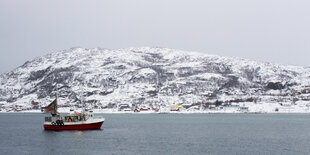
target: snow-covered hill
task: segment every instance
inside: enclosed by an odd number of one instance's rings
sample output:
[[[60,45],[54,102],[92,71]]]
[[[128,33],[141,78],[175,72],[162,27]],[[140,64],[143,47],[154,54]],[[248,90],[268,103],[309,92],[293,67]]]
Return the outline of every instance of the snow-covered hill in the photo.
[[[176,104],[193,106],[202,104],[205,109],[209,104],[221,103],[225,104],[236,103],[261,103],[276,104],[284,102],[289,103],[304,103],[310,100],[310,68],[294,66],[280,65],[237,58],[223,57],[192,52],[187,52],[173,49],[144,47],[141,48],[131,48],[114,50],[94,48],[94,49],[75,48],[46,55],[27,62],[14,70],[0,76],[0,102],[4,108],[35,108],[46,105],[54,99],[57,85],[61,106],[67,107],[81,106],[81,100],[96,109],[117,109],[120,104],[158,106],[162,107]],[[33,102],[39,102],[38,106]]]

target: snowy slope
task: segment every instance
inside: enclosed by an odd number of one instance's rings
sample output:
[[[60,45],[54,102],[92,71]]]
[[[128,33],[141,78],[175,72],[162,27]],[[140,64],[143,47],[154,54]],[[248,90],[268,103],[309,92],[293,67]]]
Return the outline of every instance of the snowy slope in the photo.
[[[56,83],[62,106],[81,106],[81,99],[96,109],[116,108],[121,104],[157,105],[166,106],[176,104],[186,104],[195,105],[202,104],[207,105],[215,102],[216,100],[229,103],[234,102],[262,102],[271,104],[275,102],[309,101],[310,85],[310,68],[304,67],[281,65],[247,60],[239,58],[223,57],[193,52],[187,52],[174,49],[144,47],[140,48],[131,48],[114,50],[94,48],[94,49],[75,48],[46,55],[27,62],[14,70],[0,76],[0,102],[5,108],[18,106],[32,108],[32,101],[38,102],[43,106],[52,101],[55,97]]]

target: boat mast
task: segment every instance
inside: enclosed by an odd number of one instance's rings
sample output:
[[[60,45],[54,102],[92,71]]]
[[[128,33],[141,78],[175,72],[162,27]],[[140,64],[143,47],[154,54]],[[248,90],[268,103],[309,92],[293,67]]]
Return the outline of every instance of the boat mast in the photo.
[[[82,86],[80,86],[80,99],[82,106],[82,112],[85,113],[85,104],[83,94],[84,90],[83,92]]]
[[[84,92],[85,92],[84,87],[84,85],[85,83],[83,79],[83,84],[81,90],[81,100],[83,108],[83,113],[87,112],[86,111],[86,106]],[[83,68],[83,74],[85,72]]]
[[[58,102],[58,84],[56,82],[56,102]]]
[[[56,80],[56,85],[55,83],[56,91],[56,116],[58,112],[58,85],[57,80],[55,78],[55,74],[53,74],[54,78],[54,80]]]

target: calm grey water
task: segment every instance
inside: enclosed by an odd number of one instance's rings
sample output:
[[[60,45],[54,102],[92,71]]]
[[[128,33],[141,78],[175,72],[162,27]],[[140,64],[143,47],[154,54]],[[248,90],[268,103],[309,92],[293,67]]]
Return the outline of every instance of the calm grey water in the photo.
[[[43,114],[2,114],[0,116],[0,154],[84,154],[192,154],[279,154],[310,154],[310,115],[304,114],[200,114],[105,114],[106,122],[102,125],[102,130],[88,131],[43,131]]]

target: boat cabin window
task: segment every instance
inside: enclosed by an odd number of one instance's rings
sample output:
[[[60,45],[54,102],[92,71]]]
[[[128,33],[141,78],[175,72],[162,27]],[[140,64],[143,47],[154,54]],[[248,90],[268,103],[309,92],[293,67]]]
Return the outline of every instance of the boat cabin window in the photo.
[[[45,117],[45,122],[51,122],[52,120],[52,118],[50,117]]]

